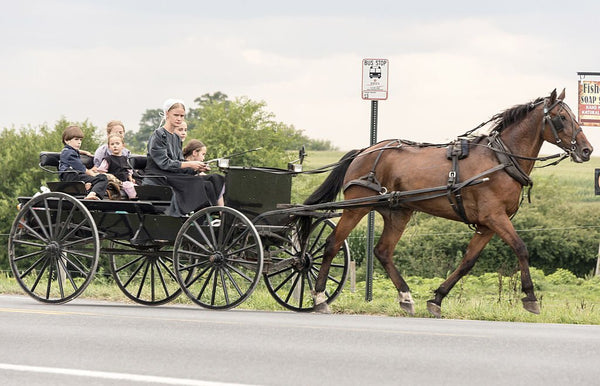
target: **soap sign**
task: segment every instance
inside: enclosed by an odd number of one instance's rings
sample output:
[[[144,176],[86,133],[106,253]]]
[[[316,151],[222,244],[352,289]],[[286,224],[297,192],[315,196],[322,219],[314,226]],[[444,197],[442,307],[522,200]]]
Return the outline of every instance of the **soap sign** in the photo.
[[[578,111],[580,124],[583,126],[600,126],[600,82],[596,81],[579,81],[579,107]]]
[[[386,59],[363,59],[362,62],[362,90],[361,88],[362,99],[367,100],[386,100],[388,97],[388,67],[389,61]]]

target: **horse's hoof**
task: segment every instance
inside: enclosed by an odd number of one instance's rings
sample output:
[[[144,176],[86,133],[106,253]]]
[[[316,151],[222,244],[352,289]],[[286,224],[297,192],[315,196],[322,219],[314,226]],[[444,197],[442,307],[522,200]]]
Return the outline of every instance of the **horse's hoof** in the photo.
[[[524,309],[534,314],[540,314],[540,308],[538,302],[535,300],[531,301],[531,300],[522,299]]]
[[[330,314],[331,312],[329,306],[326,302],[321,302],[323,303],[316,304],[313,309],[314,312],[324,314]]]
[[[407,313],[411,316],[414,316],[414,303],[412,302],[399,302],[401,309]]]
[[[411,295],[410,292],[402,292],[401,290],[398,294],[398,298],[399,304],[402,310],[406,312],[412,316],[414,315],[414,303]]]
[[[441,306],[437,304],[430,300],[431,301],[427,301],[427,309],[433,316],[437,318],[441,318]]]

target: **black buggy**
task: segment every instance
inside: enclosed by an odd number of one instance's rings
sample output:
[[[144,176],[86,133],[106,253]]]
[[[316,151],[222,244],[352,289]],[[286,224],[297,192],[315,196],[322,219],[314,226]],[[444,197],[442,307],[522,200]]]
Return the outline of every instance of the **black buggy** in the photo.
[[[326,239],[335,227],[333,211],[317,211],[301,206],[290,205],[292,177],[300,172],[287,169],[219,166],[226,175],[225,207],[207,207],[181,219],[163,214],[170,201],[171,190],[167,187],[138,186],[138,200],[83,200],[85,189],[82,182],[48,182],[49,192],[19,198],[19,211],[12,225],[8,242],[9,260],[13,274],[23,290],[36,300],[47,303],[65,303],[79,296],[90,283],[96,272],[100,258],[107,259],[113,279],[128,298],[143,305],[160,305],[170,302],[183,292],[196,304],[213,309],[228,309],[239,305],[252,294],[262,276],[268,290],[278,303],[291,310],[308,311],[313,309],[312,291],[322,258]],[[339,295],[346,280],[350,255],[345,242],[330,268],[326,293],[328,304]],[[40,167],[55,174],[58,165],[59,153],[41,152]],[[135,171],[144,169],[145,156],[132,156],[130,160]],[[309,218],[310,228],[305,237],[299,237],[299,223]],[[82,156],[84,162],[91,168],[91,159]]]

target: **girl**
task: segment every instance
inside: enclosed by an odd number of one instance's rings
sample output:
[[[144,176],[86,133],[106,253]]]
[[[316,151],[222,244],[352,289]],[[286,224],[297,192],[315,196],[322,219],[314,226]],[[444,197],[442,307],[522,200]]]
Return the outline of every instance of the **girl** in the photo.
[[[135,183],[133,176],[133,172],[128,162],[128,156],[123,155],[124,143],[122,136],[115,134],[108,135],[108,149],[110,150],[111,154],[105,157],[97,169],[101,173],[109,173],[117,179],[122,190],[127,194],[128,198],[132,199],[136,198]]]
[[[111,151],[106,143],[102,145],[95,151],[93,160],[95,169],[99,166],[104,158],[111,155]],[[119,136],[124,137],[125,128],[122,122],[118,120],[113,120],[108,123],[106,128],[107,136],[114,134],[121,135]],[[124,147],[122,151],[124,156],[130,156],[130,151]]]

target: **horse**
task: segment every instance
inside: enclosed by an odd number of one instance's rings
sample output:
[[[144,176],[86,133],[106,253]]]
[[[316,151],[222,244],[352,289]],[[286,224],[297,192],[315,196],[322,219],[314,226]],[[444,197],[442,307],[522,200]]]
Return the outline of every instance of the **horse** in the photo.
[[[563,158],[570,157],[576,164],[588,161],[593,150],[571,110],[564,101],[565,90],[558,96],[555,88],[548,97],[538,98],[531,102],[515,106],[495,115],[488,121],[492,126],[489,134],[469,136],[473,130],[464,138],[448,144],[425,144],[402,140],[382,141],[370,147],[348,152],[333,169],[321,185],[304,201],[305,205],[334,202],[341,189],[345,198],[340,203],[372,198],[400,191],[399,199],[385,206],[368,204],[345,207],[334,231],[326,241],[323,260],[313,290],[314,311],[328,313],[329,309],[324,291],[331,262],[346,238],[363,217],[373,209],[383,217],[384,225],[380,238],[374,248],[374,254],[381,263],[397,290],[401,309],[414,316],[414,304],[409,287],[393,263],[393,251],[414,211],[469,224],[475,231],[459,265],[434,292],[434,298],[427,301],[427,309],[435,317],[441,317],[441,303],[456,283],[471,270],[483,249],[496,233],[516,254],[519,263],[522,290],[525,296],[522,300],[524,309],[537,315],[540,311],[529,269],[529,256],[526,246],[515,230],[511,220],[521,204],[523,189],[533,184],[529,177],[544,141],[554,144],[565,151]]]

